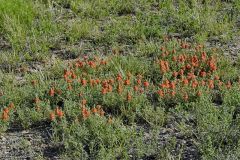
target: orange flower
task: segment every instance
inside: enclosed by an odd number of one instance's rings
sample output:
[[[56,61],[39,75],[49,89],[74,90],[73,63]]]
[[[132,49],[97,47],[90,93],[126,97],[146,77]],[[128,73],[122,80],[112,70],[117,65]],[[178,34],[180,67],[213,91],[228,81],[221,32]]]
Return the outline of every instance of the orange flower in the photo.
[[[185,49],[189,48],[190,45],[189,45],[185,42],[181,44],[181,48]]]
[[[184,74],[184,70],[182,69],[180,69],[179,74],[180,75],[182,76]]]
[[[106,65],[107,63],[107,61],[103,60],[101,60],[100,64],[102,65]]]
[[[140,85],[141,85],[141,79],[139,79],[141,78],[137,79],[137,84]]]
[[[126,79],[124,83],[126,85],[130,85],[131,84],[130,79]]]
[[[93,61],[89,61],[88,64],[91,68],[95,68],[96,66],[95,62]]]
[[[68,78],[65,74],[64,76],[64,80],[68,83],[70,83]]]
[[[50,96],[53,97],[55,92],[54,89],[55,88],[50,88],[49,93]]]
[[[114,83],[114,79],[109,79],[108,82],[109,84],[113,85]]]
[[[103,80],[105,81],[102,81],[102,86],[103,88],[107,88],[108,86],[109,85],[107,80]]]
[[[172,75],[173,77],[177,77],[178,76],[178,72],[174,71]]]
[[[85,63],[79,60],[78,60],[76,64],[75,63],[76,68],[82,68],[85,64]]]
[[[162,88],[170,88],[171,86],[170,87],[170,82],[167,80],[162,86]],[[167,83],[167,81],[168,81],[168,82]]]
[[[50,115],[50,117],[49,117],[51,121],[54,121],[55,117],[55,116],[54,112],[51,112]]]
[[[57,115],[59,118],[63,118],[64,114],[64,112],[60,109]]]
[[[127,101],[130,102],[132,98],[131,94],[128,92],[127,95]]]
[[[207,73],[205,71],[201,71],[200,74],[201,77],[206,77]]]
[[[172,95],[174,97],[176,94],[175,90],[174,92],[173,90],[171,93],[171,97]]]
[[[215,60],[213,57],[211,57],[208,63],[211,70],[211,71],[215,71],[217,68]]]
[[[162,90],[158,90],[157,93],[160,97],[164,97],[164,92]]]
[[[197,67],[199,66],[199,61],[197,56],[195,55],[194,55],[191,60],[191,62],[192,66]]]
[[[64,69],[64,75],[68,76],[71,75],[71,71]]]
[[[160,86],[163,88],[169,88],[169,84],[162,83]]]
[[[197,94],[198,98],[199,97],[202,95],[201,91],[198,91]]]
[[[85,86],[87,85],[87,80],[83,79],[82,78],[81,83],[84,87]]]
[[[173,89],[177,88],[176,87],[176,82],[171,82],[170,84],[170,88]]]
[[[107,88],[102,88],[101,92],[104,96],[105,93],[106,95],[108,91]]]
[[[206,83],[203,79],[201,82],[202,87],[203,86],[207,85],[206,84]]]
[[[56,106],[55,110],[55,114],[58,115],[60,111],[60,110],[58,106]]]
[[[203,60],[204,62],[207,58],[207,56],[206,52],[202,52],[201,55],[202,62]]]
[[[117,77],[117,81],[121,81],[122,79],[122,78],[121,74],[118,74]]]
[[[192,83],[192,88],[196,88],[198,85],[198,83],[195,79]]]
[[[9,109],[13,109],[15,107],[13,102],[11,102],[8,107]]]
[[[211,89],[215,88],[214,87],[214,81],[213,80],[209,80],[208,87]]]
[[[134,86],[134,91],[138,92],[137,91],[139,90],[138,86]]]
[[[72,72],[71,70],[71,77],[72,79],[76,79],[77,76],[76,75],[73,70]]]
[[[186,67],[186,69],[190,70],[192,68],[190,64],[187,64]]]
[[[4,112],[2,113],[2,117],[1,117],[3,121],[7,121],[9,118],[9,117],[8,113]]]
[[[95,84],[95,80],[94,79],[90,79],[90,85],[92,88]]]
[[[172,59],[172,61],[176,62],[177,61],[177,57],[175,56],[173,56]]]
[[[182,63],[183,62],[185,62],[185,59],[184,54],[183,56],[182,54],[178,56],[178,61]]]
[[[66,83],[71,83],[74,82],[70,79],[64,79],[68,82]]]
[[[94,106],[92,109],[91,108],[92,113],[96,114],[98,111]]]
[[[182,81],[184,85],[188,85],[189,81],[188,79],[184,78]]]
[[[3,111],[8,114],[9,113],[9,109],[8,108],[4,108]]]
[[[166,61],[160,60],[160,68],[162,73],[166,73],[169,69],[169,63]]]
[[[84,120],[90,116],[90,112],[84,107],[82,109],[82,115]]]
[[[149,82],[146,81],[143,83],[144,87],[148,88],[149,86]]]
[[[100,84],[101,81],[98,79],[95,80],[96,84]]]
[[[189,80],[193,79],[197,78],[196,77],[193,72],[189,72],[191,73],[188,73],[188,78]]]

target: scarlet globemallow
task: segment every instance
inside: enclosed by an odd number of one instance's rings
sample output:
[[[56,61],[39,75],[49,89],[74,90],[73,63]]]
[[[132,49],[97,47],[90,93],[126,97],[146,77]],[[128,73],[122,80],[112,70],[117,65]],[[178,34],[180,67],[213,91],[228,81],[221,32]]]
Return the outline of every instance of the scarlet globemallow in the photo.
[[[52,122],[55,118],[55,116],[54,112],[51,112],[49,117]]]
[[[149,82],[146,81],[142,84],[144,84],[144,87],[148,88],[149,86]]]
[[[131,81],[130,83],[130,79],[126,79],[124,83],[126,85],[130,85]]]
[[[128,102],[131,101],[132,97],[129,91],[127,94],[127,100]]]
[[[57,115],[58,115],[59,118],[63,118],[64,114],[64,112],[60,109]]]
[[[3,111],[8,114],[9,113],[9,109],[8,108],[4,108]]]
[[[138,92],[137,91],[139,90],[138,86],[134,86],[134,91]]]
[[[94,107],[91,109],[92,113],[96,114],[97,113],[97,109]]]
[[[163,97],[164,96],[164,92],[162,90],[158,90],[157,93],[160,97]]]
[[[2,116],[3,117],[1,117],[3,121],[7,121],[9,118],[9,116],[7,112],[3,111]]]
[[[9,109],[13,109],[15,107],[13,102],[11,102],[8,107]]]
[[[53,97],[55,92],[54,89],[55,88],[50,88],[49,93],[50,96]]]

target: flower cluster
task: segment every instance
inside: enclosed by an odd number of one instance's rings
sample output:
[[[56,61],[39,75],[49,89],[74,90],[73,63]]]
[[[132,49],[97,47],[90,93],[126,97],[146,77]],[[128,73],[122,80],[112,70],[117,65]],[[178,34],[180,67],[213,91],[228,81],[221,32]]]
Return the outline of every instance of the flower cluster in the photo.
[[[7,121],[9,118],[10,111],[14,108],[14,104],[12,102],[7,106],[9,107],[5,107],[3,110],[1,118],[3,121]]]
[[[161,54],[159,58],[156,62],[159,66],[160,72],[163,76],[162,81],[159,85],[159,89],[156,93],[162,98],[174,97],[178,94],[184,101],[188,101],[190,96],[192,97],[197,96],[197,97],[201,96],[202,91],[208,91],[221,88],[222,87],[230,88],[232,84],[230,81],[224,83],[221,79],[220,75],[218,75],[217,58],[212,54],[206,52],[203,45],[198,45],[192,48],[191,45],[185,42],[179,41],[174,41],[174,43],[169,49],[167,45],[161,47]],[[171,50],[169,50],[170,48],[175,48]]]
[[[218,66],[218,60],[216,54],[216,50],[212,51],[207,51],[203,45],[192,45],[186,42],[179,40],[168,41],[163,43],[155,57],[156,61],[149,66],[150,70],[154,70],[154,75],[148,75],[151,73],[132,73],[127,70],[120,70],[117,72],[111,72],[114,62],[114,56],[120,55],[112,55],[104,58],[83,56],[84,57],[71,61],[62,72],[62,77],[50,85],[47,91],[43,94],[36,94],[33,102],[36,112],[43,113],[47,109],[48,117],[51,121],[64,119],[64,117],[79,116],[84,120],[88,119],[93,115],[97,115],[101,117],[110,117],[112,110],[117,109],[116,113],[125,112],[126,108],[136,112],[136,107],[143,106],[152,101],[156,101],[150,96],[157,95],[159,102],[166,102],[174,100],[176,102],[188,102],[193,101],[204,94],[209,93],[214,90],[228,89],[232,87],[232,81],[223,81]],[[80,105],[77,109],[79,115],[73,115],[67,111],[62,106],[58,106],[58,102],[69,100]],[[9,117],[9,107],[3,110],[2,119],[6,121]],[[30,82],[37,93],[37,79]],[[49,108],[42,109],[47,103]],[[38,95],[43,95],[39,99]]]

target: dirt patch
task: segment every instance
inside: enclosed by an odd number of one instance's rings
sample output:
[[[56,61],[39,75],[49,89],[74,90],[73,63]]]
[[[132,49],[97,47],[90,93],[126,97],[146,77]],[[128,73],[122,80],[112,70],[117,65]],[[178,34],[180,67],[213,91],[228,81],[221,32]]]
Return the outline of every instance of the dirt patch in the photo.
[[[4,160],[13,159],[25,159],[29,160],[39,158],[49,159],[54,160],[59,159],[59,153],[61,149],[61,145],[52,144],[51,141],[51,128],[49,124],[45,122],[43,122],[35,126],[32,126],[31,129],[26,130],[22,130],[22,126],[12,126],[7,132],[0,135],[0,159],[6,159]]]
[[[229,57],[234,61],[236,61],[240,56],[240,37],[237,36],[232,39],[234,40],[232,40],[228,43],[222,47],[224,51],[224,54]]]
[[[175,159],[192,160],[197,160],[201,159],[201,154],[195,142],[197,141],[193,134],[185,133],[181,130],[179,129],[178,124],[182,122],[179,121],[183,121],[183,117],[175,115],[174,115],[169,118],[164,126],[159,128],[159,132],[157,134],[152,131],[150,126],[147,126],[143,124],[138,126],[136,130],[142,130],[143,134],[144,144],[150,146],[156,142],[158,142],[157,143],[154,149],[156,151],[161,151],[163,154],[165,150],[166,151],[172,155],[168,155]],[[148,151],[146,151],[145,156],[141,159],[146,160],[152,160],[159,159],[159,153],[158,152],[148,153]],[[195,120],[193,120],[193,117],[189,117],[189,118],[185,123],[186,127],[195,129],[194,128],[195,124]],[[166,158],[165,155],[161,155],[160,157],[162,157]],[[132,157],[134,157],[134,154],[132,154]]]
[[[0,50],[10,50],[11,48],[11,46],[9,42],[1,35],[0,36]]]

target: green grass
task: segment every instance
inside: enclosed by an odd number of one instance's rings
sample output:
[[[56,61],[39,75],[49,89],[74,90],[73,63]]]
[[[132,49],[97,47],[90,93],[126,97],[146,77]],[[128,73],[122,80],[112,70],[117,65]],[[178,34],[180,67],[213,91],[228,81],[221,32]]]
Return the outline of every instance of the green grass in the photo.
[[[195,0],[165,1],[149,0],[145,1],[129,0],[43,0],[39,1],[9,0],[0,0],[0,107],[1,115],[12,101],[16,110],[10,110],[8,120],[0,120],[0,131],[4,132],[11,127],[11,123],[18,122],[26,129],[31,128],[31,125],[44,121],[49,122],[53,132],[51,142],[57,144],[61,142],[64,146],[59,156],[63,159],[69,158],[96,159],[132,159],[148,158],[163,159],[181,159],[187,146],[181,143],[181,139],[191,142],[197,149],[200,159],[238,159],[240,149],[239,136],[240,132],[239,119],[240,96],[239,92],[240,58],[233,62],[227,57],[223,55],[223,49],[216,44],[223,45],[233,41],[240,33],[237,26],[240,16],[240,3],[236,1],[224,1],[216,0],[216,2]],[[180,85],[181,76],[173,77],[174,71],[179,71],[186,64],[195,65],[191,60],[193,55],[197,55],[199,59],[203,51],[207,51],[208,61],[199,60],[200,65],[184,71],[183,75],[187,77],[191,70],[197,75],[198,88],[190,87],[195,80],[190,80],[188,86],[177,85],[175,90],[161,88],[158,84],[164,84],[167,79]],[[109,80],[114,78],[114,82],[108,82],[114,90],[102,95],[102,84],[90,85],[91,79]],[[90,110],[100,104],[106,115],[92,114],[89,118],[84,118],[83,109]],[[54,113],[59,101],[64,102],[64,115],[61,119],[56,113],[56,119],[50,121],[49,114]],[[73,82],[66,82],[63,77],[64,71],[66,69],[75,73],[78,79],[72,78]],[[84,63],[95,62],[97,66],[92,68],[88,63],[83,67],[75,68],[76,60],[80,60]],[[173,61],[174,56],[179,56],[184,53],[189,56],[184,63]],[[159,64],[161,59],[169,63],[170,68],[165,74]],[[210,63],[210,56],[217,57],[217,70],[211,70]],[[161,145],[164,130],[169,131],[168,143]],[[60,89],[62,94],[49,95],[49,88]],[[202,68],[207,72],[207,77],[202,77],[198,75]],[[121,74],[124,81],[118,84],[116,79],[117,74]],[[209,80],[214,80],[214,89],[208,89]],[[89,81],[85,87],[80,83],[83,78]],[[121,84],[128,78],[132,81],[130,85]],[[218,80],[214,79],[217,74],[224,86],[220,86]],[[141,74],[143,82],[139,85],[136,84]],[[149,88],[144,87],[143,81],[151,83]],[[37,96],[42,100],[38,103],[32,103]],[[170,54],[164,57],[163,46]],[[182,46],[186,43],[190,44],[191,48],[187,49]],[[159,96],[159,90],[164,90],[165,96]],[[199,44],[206,46],[195,51]],[[118,93],[119,84],[123,89],[122,93]],[[206,81],[207,85],[199,85],[202,80]],[[83,100],[87,100],[85,107],[81,104]],[[107,64],[98,64],[104,59]],[[31,84],[33,80],[37,81],[36,86]],[[171,97],[172,91],[176,91],[176,95]],[[132,100],[127,100],[128,95],[131,95]],[[135,91],[137,85],[141,91]],[[73,90],[68,89],[70,84]],[[175,48],[177,53],[172,53]],[[85,61],[83,56],[88,56]],[[178,133],[184,138],[179,138]],[[212,46],[207,46],[210,42]],[[201,92],[201,96],[197,95]]]

